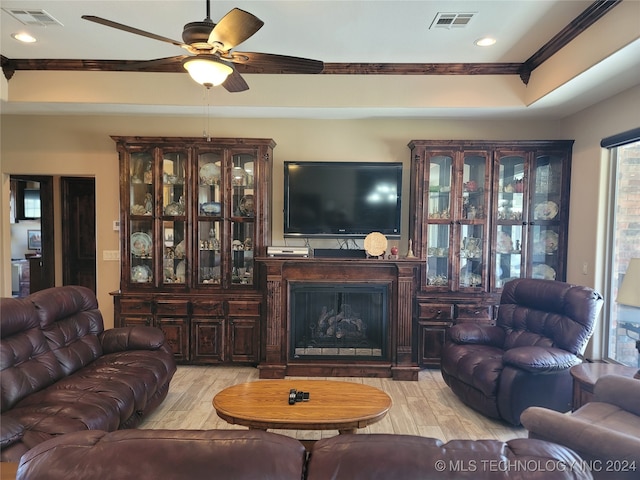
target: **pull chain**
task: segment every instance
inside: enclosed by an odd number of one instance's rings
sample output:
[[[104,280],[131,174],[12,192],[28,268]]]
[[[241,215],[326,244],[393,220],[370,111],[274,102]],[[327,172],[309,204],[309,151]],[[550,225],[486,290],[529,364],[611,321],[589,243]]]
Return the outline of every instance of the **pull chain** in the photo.
[[[207,137],[207,141],[211,141],[210,126],[210,107],[211,109],[210,101],[210,88],[205,87],[204,99],[205,107],[205,111],[204,113],[206,118],[205,127],[203,131],[203,137]]]

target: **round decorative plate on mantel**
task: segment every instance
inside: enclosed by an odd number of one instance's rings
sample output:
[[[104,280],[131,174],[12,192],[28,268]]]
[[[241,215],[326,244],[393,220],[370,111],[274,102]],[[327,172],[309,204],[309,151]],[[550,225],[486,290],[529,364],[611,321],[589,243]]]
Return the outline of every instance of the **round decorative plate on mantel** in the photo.
[[[382,233],[378,232],[373,232],[365,237],[364,242],[364,246],[366,253],[370,256],[378,256],[383,255],[386,251],[388,243],[387,239]]]

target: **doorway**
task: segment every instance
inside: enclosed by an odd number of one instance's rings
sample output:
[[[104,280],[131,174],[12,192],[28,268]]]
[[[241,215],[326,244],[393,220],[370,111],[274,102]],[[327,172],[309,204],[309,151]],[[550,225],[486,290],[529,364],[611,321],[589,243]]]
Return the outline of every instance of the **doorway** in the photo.
[[[87,287],[96,293],[96,254],[95,213],[95,179],[83,177],[61,177],[62,230],[62,259],[63,285],[79,285]]]
[[[12,273],[16,278],[12,283],[12,293],[16,296],[25,296],[36,291],[55,286],[54,204],[53,181],[53,176],[15,175],[10,175],[12,209],[10,217],[11,227],[11,243]]]

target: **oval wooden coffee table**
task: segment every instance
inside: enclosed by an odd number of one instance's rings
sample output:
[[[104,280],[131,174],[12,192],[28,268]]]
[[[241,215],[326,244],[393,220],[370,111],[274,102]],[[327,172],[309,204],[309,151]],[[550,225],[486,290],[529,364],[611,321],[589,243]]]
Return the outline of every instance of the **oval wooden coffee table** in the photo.
[[[213,405],[219,417],[232,424],[242,425],[255,429],[338,430],[340,434],[355,433],[356,429],[365,427],[382,419],[391,407],[391,398],[384,392],[374,387],[358,383],[321,380],[264,380],[231,386],[218,393],[213,399]],[[291,389],[310,393],[309,401],[297,402],[293,405],[289,405],[289,393]]]

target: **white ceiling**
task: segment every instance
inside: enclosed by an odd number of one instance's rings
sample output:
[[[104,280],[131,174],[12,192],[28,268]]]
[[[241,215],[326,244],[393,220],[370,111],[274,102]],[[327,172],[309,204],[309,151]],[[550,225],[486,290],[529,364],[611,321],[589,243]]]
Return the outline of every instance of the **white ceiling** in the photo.
[[[524,62],[590,5],[592,1],[565,0],[455,1],[348,0],[212,1],[211,14],[214,23],[235,6],[250,12],[266,22],[262,29],[235,49],[313,58],[327,62],[354,63],[465,63]],[[258,75],[244,74],[250,91],[231,94],[218,87],[209,99],[218,116],[334,118],[464,116],[565,116],[640,83],[640,16],[636,31],[617,41],[621,45],[603,55],[594,44],[593,58],[580,59],[570,72],[548,86],[535,88],[537,70],[527,88],[517,76],[446,76]],[[2,55],[11,59],[65,59],[146,60],[184,54],[180,47],[88,22],[80,15],[95,15],[180,41],[183,24],[205,19],[205,0],[112,1],[2,0],[0,47]],[[3,87],[2,113],[69,113],[202,114],[203,90],[185,74],[113,72],[42,72],[20,71]],[[25,26],[3,10],[12,8],[43,9],[63,25],[47,26]],[[438,12],[475,13],[470,23],[462,29],[429,29]],[[633,4],[632,15],[639,11],[640,0],[626,0],[593,26]],[[26,30],[39,40],[34,44],[20,44],[9,35]],[[496,36],[498,42],[491,48],[476,47],[473,42],[484,35]],[[51,87],[58,81],[72,83],[75,96]],[[465,92],[486,98],[485,102],[466,98]],[[91,85],[100,85],[101,93],[90,92]],[[150,84],[163,95],[150,95]]]

